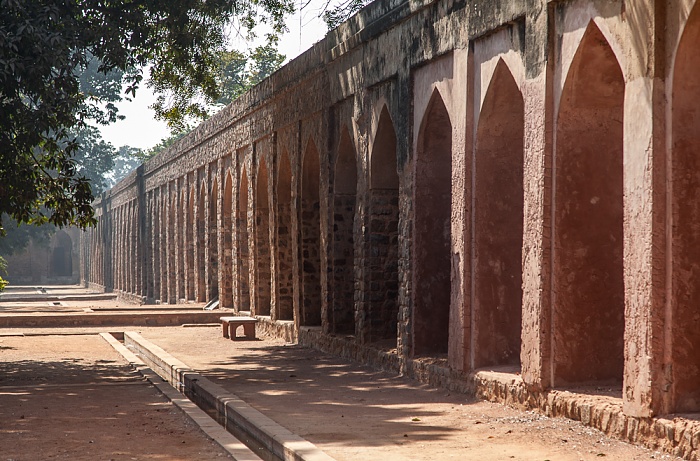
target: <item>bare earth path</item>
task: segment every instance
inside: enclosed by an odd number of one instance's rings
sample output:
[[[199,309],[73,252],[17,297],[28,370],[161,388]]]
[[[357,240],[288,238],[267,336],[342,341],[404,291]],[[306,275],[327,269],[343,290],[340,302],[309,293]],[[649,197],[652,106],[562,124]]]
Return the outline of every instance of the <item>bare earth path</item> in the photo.
[[[222,338],[220,327],[93,327],[77,328],[0,328],[0,461],[57,459],[86,460],[197,460],[227,459],[226,453],[127,365],[126,361],[96,334],[107,331],[136,331],[283,426],[305,438],[337,460],[476,460],[567,461],[594,460],[637,461],[673,458],[614,440],[577,422],[521,412],[500,405],[476,401],[464,395],[433,389],[404,378],[378,371],[273,338],[235,342]],[[100,316],[102,310],[152,311],[156,306],[132,306],[113,300],[66,300],[55,306],[42,301],[4,300],[0,296],[0,316],[28,312],[32,315],[49,315],[74,310]],[[61,293],[71,293],[70,287],[61,288]],[[158,306],[160,311],[179,307]]]
[[[449,459],[490,461],[515,459],[525,461],[634,460],[673,459],[668,455],[656,453],[607,438],[599,432],[574,421],[521,412],[499,405],[473,400],[466,396],[428,388],[413,381],[358,365],[305,348],[284,344],[281,340],[270,338],[254,341],[232,341],[222,338],[220,328],[189,328],[165,327],[137,329],[142,335],[282,425],[305,438],[338,460],[444,460]]]
[[[103,339],[95,335],[76,336],[0,337],[0,460],[26,460],[31,461],[55,459],[82,460],[196,460],[230,459],[227,454],[156,390],[128,367],[125,361]]]

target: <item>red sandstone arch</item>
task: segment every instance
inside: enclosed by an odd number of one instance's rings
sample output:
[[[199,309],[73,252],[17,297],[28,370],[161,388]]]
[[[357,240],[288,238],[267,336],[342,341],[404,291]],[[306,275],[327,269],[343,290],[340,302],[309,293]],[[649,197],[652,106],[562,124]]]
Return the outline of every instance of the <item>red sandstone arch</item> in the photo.
[[[215,176],[212,186],[209,203],[208,228],[209,235],[208,244],[209,255],[208,260],[208,300],[212,300],[218,297],[218,224],[217,220],[218,214],[218,182]]]
[[[186,235],[185,237],[186,229],[185,223],[186,217],[186,201],[187,191],[185,188],[181,188],[178,194],[179,196],[178,209],[176,222],[177,230],[177,288],[176,301],[179,302],[181,300],[186,299],[185,278]]]
[[[357,166],[355,150],[347,128],[344,126],[341,131],[336,160],[334,179],[333,243],[332,273],[333,282],[333,302],[332,307],[329,311],[330,332],[344,334],[354,334],[355,330],[354,297],[354,237],[353,233],[356,201],[357,179]]]
[[[178,211],[177,204],[177,190],[169,186],[167,190],[170,195],[166,211],[166,220],[168,228],[167,245],[167,272],[166,276],[167,280],[167,302],[170,304],[177,304],[176,283],[177,272],[176,263],[176,253],[178,250],[177,234],[178,234],[176,219]]]
[[[196,226],[194,210],[195,198],[195,188],[193,184],[190,188],[188,206],[188,211],[187,222],[185,227],[186,237],[186,275],[186,300],[195,300],[195,272],[196,264],[194,259],[195,237],[195,230]]]
[[[221,225],[222,239],[222,256],[223,267],[219,269],[222,273],[220,291],[220,307],[225,308],[233,308],[233,289],[232,285],[233,261],[232,247],[233,239],[232,233],[233,229],[232,215],[233,209],[233,180],[231,172],[227,170],[224,184],[222,208],[222,221]]]
[[[52,240],[49,269],[48,273],[50,277],[72,277],[73,273],[72,248],[72,239],[64,230],[58,230]]]
[[[151,292],[151,297],[155,300],[160,298],[160,287],[161,261],[160,256],[161,238],[160,226],[161,228],[160,209],[160,192],[157,188],[151,191],[151,215],[152,237],[151,241],[153,256],[152,270],[150,275],[152,279]],[[105,275],[103,271],[103,280]]]
[[[397,337],[399,301],[398,256],[399,180],[397,166],[396,133],[386,104],[381,110],[370,156],[370,177],[369,212],[370,216],[369,235],[369,283],[367,293],[369,299],[360,334],[361,341],[366,343],[384,340],[393,340]]]
[[[672,328],[672,410],[676,412],[700,412],[700,300],[700,105],[700,57],[697,52],[700,41],[700,7],[697,3],[691,12],[681,36],[674,63],[672,99],[672,163],[673,237],[672,290],[673,295]]]
[[[248,192],[249,186],[247,172],[245,166],[243,166],[240,180],[237,220],[237,227],[238,233],[237,238],[238,266],[238,309],[244,311],[250,311],[251,306],[250,281],[249,241],[248,222]]]
[[[160,287],[159,298],[162,303],[168,303],[168,273],[169,269],[168,264],[168,252],[169,250],[167,236],[168,238],[168,204],[169,198],[167,184],[160,187],[159,218],[160,222],[160,233],[158,237],[160,241],[160,272],[156,274],[160,279]]]
[[[474,243],[475,247],[472,334],[474,347],[473,356],[473,367],[520,364],[522,305],[523,180],[523,159],[524,105],[522,95],[508,67],[503,60],[499,60],[488,88],[481,110],[476,134],[474,204]]]
[[[320,167],[319,154],[313,139],[309,137],[303,157],[301,189],[301,212],[300,227],[302,238],[302,299],[300,325],[321,325],[321,275],[320,214],[320,198],[319,193]]]
[[[439,92],[435,89],[428,104],[419,133],[415,159],[414,218],[414,268],[413,351],[415,355],[448,353],[448,341],[451,282],[451,227],[452,127],[449,115]]]
[[[206,264],[204,247],[205,249],[206,235],[207,230],[205,217],[206,199],[206,189],[204,184],[202,184],[200,190],[198,207],[197,208],[197,289],[196,294],[198,302],[206,302],[206,287],[205,270]]]
[[[279,166],[277,188],[277,282],[276,318],[280,320],[293,320],[293,265],[291,225],[291,212],[292,208],[291,195],[291,169],[288,152],[283,151],[279,160]]]
[[[621,381],[623,368],[624,298],[623,273],[623,113],[625,83],[621,69],[612,49],[595,23],[591,21],[576,52],[563,88],[556,130],[554,209],[553,328],[553,369],[554,385],[608,380]]]
[[[262,315],[269,316],[271,313],[271,276],[270,243],[269,210],[268,187],[268,169],[264,158],[260,158],[256,180],[255,214],[256,222],[256,242],[255,240],[257,269],[256,278],[257,282],[256,287],[256,310],[255,315]]]

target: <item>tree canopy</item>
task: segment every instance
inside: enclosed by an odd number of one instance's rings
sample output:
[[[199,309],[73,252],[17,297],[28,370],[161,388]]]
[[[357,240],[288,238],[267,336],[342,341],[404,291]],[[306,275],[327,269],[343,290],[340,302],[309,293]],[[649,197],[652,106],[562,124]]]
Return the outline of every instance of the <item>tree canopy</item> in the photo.
[[[21,224],[49,222],[60,226],[72,224],[84,227],[94,222],[91,205],[93,195],[85,166],[77,163],[80,139],[88,122],[108,123],[117,119],[114,88],[126,84],[126,94],[133,95],[144,79],[160,96],[154,107],[156,115],[177,128],[187,116],[202,116],[206,111],[207,104],[219,98],[220,90],[216,76],[219,56],[225,50],[226,32],[233,19],[242,27],[249,29],[259,23],[268,23],[276,33],[284,28],[284,15],[294,10],[290,0],[81,0],[0,0],[0,143],[0,216],[5,213]],[[81,77],[90,64],[97,66],[97,72],[106,78],[91,81],[92,91],[81,89]],[[149,69],[144,77],[142,69]]]
[[[219,77],[220,96],[215,102],[219,104],[228,104],[270,75],[282,65],[286,57],[278,52],[276,42],[273,40],[246,53],[235,50],[221,53],[219,63]]]
[[[360,10],[372,0],[341,0],[332,6],[331,5],[331,0],[328,0],[322,13],[322,17],[328,28],[329,31],[337,27]]]

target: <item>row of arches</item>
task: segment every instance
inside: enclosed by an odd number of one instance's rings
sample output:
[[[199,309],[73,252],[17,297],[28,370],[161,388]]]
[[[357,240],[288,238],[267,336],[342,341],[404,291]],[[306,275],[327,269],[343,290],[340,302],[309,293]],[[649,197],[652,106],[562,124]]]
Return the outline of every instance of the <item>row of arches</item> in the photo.
[[[275,157],[263,154],[244,162],[232,161],[228,168],[212,167],[177,185],[174,196],[166,186],[149,191],[150,259],[148,269],[153,278],[147,296],[171,302],[183,299],[205,302],[218,296],[223,306],[305,326],[322,326],[327,334],[354,335],[361,344],[395,343],[401,334],[413,357],[451,355],[455,346],[469,349],[466,368],[497,367],[519,369],[523,355],[523,315],[524,307],[523,268],[528,246],[525,181],[529,134],[525,132],[528,100],[506,59],[498,59],[480,101],[470,144],[464,153],[455,149],[456,120],[436,84],[419,124],[413,156],[403,165],[397,164],[399,141],[391,104],[382,104],[373,115],[365,153],[359,153],[352,126],[335,127],[327,153],[311,134],[299,140],[298,159],[278,143]],[[548,259],[542,263],[548,301],[535,309],[547,309],[543,360],[551,371],[551,386],[567,386],[602,382],[620,385],[624,375],[626,314],[625,261],[625,192],[626,78],[615,51],[595,21],[589,21],[567,68],[558,62],[562,83],[548,103],[553,107],[546,156],[544,243]],[[669,262],[667,322],[673,409],[700,411],[700,334],[698,310],[700,288],[695,277],[700,265],[700,164],[700,120],[694,103],[700,98],[700,59],[693,50],[700,37],[700,9],[695,6],[681,37],[671,70],[669,150]],[[115,288],[138,291],[138,283],[123,273],[133,263],[121,253],[113,256],[119,274]],[[123,244],[135,210],[126,209],[113,216],[111,227]],[[467,191],[456,191],[454,166],[466,158],[468,165]],[[454,242],[465,241],[466,274],[458,273]],[[471,221],[466,235],[453,235],[455,216]],[[466,284],[463,306],[455,306],[456,284]],[[451,325],[457,311],[466,312],[463,332]],[[455,191],[467,197],[464,213],[456,213]],[[92,258],[102,258],[100,245],[91,246]],[[461,334],[468,338],[462,344],[449,336]],[[106,280],[98,268],[94,280]],[[400,331],[402,317],[410,326]],[[242,149],[231,157],[246,157]],[[171,219],[172,209],[183,218]]]

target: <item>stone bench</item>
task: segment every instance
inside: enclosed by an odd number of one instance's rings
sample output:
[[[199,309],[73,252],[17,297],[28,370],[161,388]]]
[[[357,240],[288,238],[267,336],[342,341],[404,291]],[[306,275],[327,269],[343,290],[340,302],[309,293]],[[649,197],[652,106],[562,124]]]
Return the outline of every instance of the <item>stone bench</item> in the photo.
[[[223,335],[224,338],[230,338],[235,341],[236,337],[236,331],[239,326],[243,326],[244,334],[247,339],[255,339],[255,324],[257,323],[257,319],[251,317],[237,316],[228,316],[226,317],[219,317],[222,323]]]

